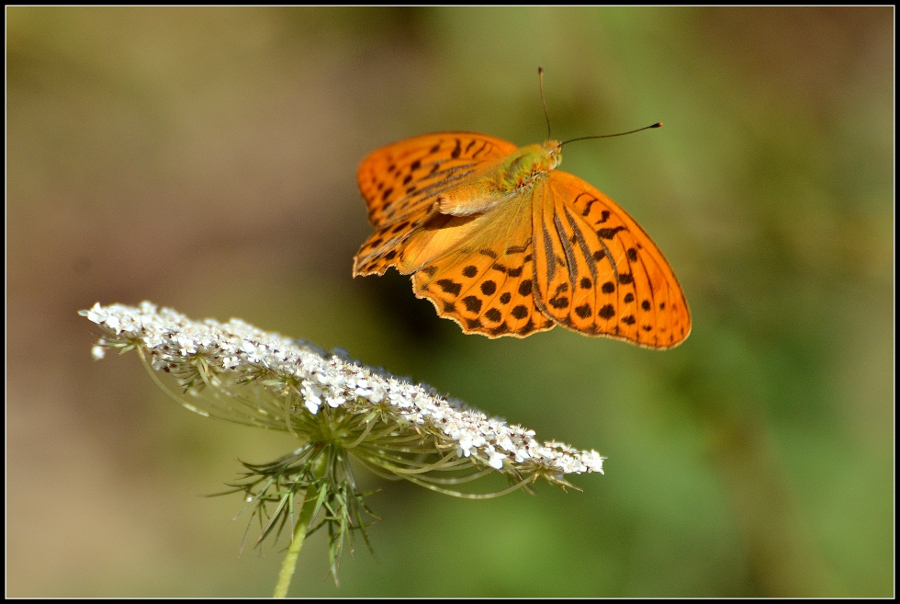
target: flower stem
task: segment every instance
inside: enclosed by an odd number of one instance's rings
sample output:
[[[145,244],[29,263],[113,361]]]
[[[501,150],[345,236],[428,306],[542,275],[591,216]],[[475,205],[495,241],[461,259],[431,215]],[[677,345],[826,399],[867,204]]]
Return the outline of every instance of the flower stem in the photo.
[[[285,554],[274,593],[273,598],[282,598],[286,597],[296,566],[296,562],[305,539],[313,515],[316,509],[316,497],[309,497],[311,491],[307,491],[304,495],[304,503],[301,509],[299,517],[295,525],[291,543]]]

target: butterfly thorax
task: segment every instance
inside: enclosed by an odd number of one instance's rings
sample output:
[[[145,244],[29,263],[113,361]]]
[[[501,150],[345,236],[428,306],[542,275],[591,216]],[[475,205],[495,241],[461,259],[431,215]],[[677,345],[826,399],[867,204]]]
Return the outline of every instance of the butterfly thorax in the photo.
[[[468,216],[483,213],[522,193],[524,188],[529,187],[555,169],[561,163],[560,142],[550,140],[542,144],[537,144],[521,147],[500,162],[485,167],[481,173],[471,178],[468,182],[457,185],[451,190],[438,196],[439,210],[441,214],[456,216]]]

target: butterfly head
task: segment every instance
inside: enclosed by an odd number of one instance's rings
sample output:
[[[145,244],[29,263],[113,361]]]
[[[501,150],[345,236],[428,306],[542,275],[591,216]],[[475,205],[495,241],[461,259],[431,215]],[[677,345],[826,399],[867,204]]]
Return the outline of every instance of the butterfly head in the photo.
[[[548,160],[548,164],[547,171],[555,169],[560,165],[562,160],[561,149],[562,144],[558,141],[554,140],[549,140],[541,145],[541,147]]]
[[[501,166],[501,172],[505,187],[515,189],[529,184],[547,175],[561,163],[561,144],[557,141],[550,140],[544,143],[525,146],[512,153]]]

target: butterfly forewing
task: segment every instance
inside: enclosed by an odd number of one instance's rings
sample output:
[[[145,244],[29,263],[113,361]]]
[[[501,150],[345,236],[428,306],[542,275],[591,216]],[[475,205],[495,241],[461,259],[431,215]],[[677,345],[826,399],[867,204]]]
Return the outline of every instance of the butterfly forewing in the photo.
[[[667,348],[679,344],[690,333],[690,314],[677,279],[665,258],[643,229],[618,205],[586,182],[568,173],[555,171],[535,190],[534,229],[543,243],[536,248],[536,267],[538,306],[560,324],[587,335],[605,335],[653,348]]]
[[[510,154],[517,146],[500,139],[475,133],[449,132],[419,136],[386,146],[371,153],[360,163],[357,176],[360,190],[367,203],[369,220],[377,230],[363,245],[356,256],[354,275],[381,274],[395,264],[404,242],[410,233],[424,226],[437,211],[436,203],[441,193],[450,189]]]
[[[469,177],[482,167],[503,159],[516,149],[515,145],[497,138],[474,133],[448,132],[418,136],[386,146],[371,153],[361,162],[357,174],[359,186],[368,206],[370,223],[376,227],[397,222],[422,204],[430,205],[440,192]]]

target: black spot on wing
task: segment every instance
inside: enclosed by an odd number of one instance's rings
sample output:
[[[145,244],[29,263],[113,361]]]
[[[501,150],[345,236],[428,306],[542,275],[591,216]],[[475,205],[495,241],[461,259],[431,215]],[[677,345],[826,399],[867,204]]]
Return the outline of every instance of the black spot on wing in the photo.
[[[449,293],[455,296],[459,295],[462,288],[461,284],[456,282],[449,279],[439,279],[436,283],[444,292]]]
[[[597,230],[597,235],[602,239],[608,240],[613,238],[617,233],[627,229],[623,226],[619,226],[611,228],[602,228]]]
[[[476,314],[480,312],[482,305],[481,299],[473,295],[469,295],[462,299],[462,301],[468,311]]]
[[[523,319],[529,315],[529,311],[527,307],[523,305],[518,305],[512,309],[511,313],[513,317],[520,320]]]

